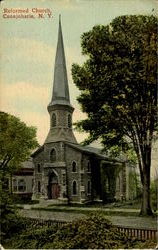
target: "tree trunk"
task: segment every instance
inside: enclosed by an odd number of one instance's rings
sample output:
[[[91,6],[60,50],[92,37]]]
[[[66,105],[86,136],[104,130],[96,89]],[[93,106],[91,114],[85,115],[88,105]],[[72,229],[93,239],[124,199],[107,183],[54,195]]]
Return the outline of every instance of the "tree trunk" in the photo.
[[[143,160],[142,175],[143,175],[141,179],[142,179],[142,203],[141,208],[140,215],[144,215],[147,216],[153,215],[150,203],[150,175],[151,157],[151,149],[149,146],[147,149],[146,147],[145,153],[142,158]]]
[[[147,181],[145,181],[142,187],[143,191],[142,189],[142,201],[140,215],[151,215],[153,214],[152,211],[150,203],[150,187]]]

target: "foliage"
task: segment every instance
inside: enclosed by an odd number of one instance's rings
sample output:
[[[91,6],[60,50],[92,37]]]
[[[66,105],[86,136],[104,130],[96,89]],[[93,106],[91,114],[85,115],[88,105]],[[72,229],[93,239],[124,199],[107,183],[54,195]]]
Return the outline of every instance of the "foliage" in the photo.
[[[38,226],[27,223],[27,227],[25,231],[20,232],[9,240],[9,239],[4,242],[4,246],[8,248],[21,249],[33,249],[31,248],[38,249],[96,249],[127,248],[142,248],[150,246],[155,247],[155,242],[151,246],[151,242],[146,242],[128,238],[125,234],[119,233],[116,227],[114,226],[107,220],[104,217],[101,213],[94,213],[89,215],[89,217],[85,219],[81,219],[64,225],[58,228],[56,225],[50,227],[44,226]]]
[[[15,171],[19,166],[21,162],[23,162],[28,159],[33,149],[35,149],[38,145],[38,143],[36,139],[36,130],[35,128],[31,126],[29,127],[23,122],[18,118],[9,114],[2,112],[0,112],[0,146],[1,144],[0,150],[0,154],[1,170],[3,174],[3,176],[7,173],[11,173]]]
[[[38,146],[36,138],[36,129],[33,127],[29,127],[24,124],[26,123],[21,122],[19,118],[3,112],[0,112],[0,199],[1,221],[1,233],[2,237],[10,237],[14,233],[23,228],[23,224],[19,218],[17,217],[15,207],[11,204],[13,204],[13,200],[9,190],[9,176],[17,170],[21,163],[27,159],[33,149]]]
[[[31,220],[24,219],[27,225],[26,230],[25,230],[21,232],[19,230],[19,233],[10,239],[4,241],[4,246],[7,247],[11,247],[15,249],[27,249],[25,248],[32,249],[36,249],[43,248],[44,245],[48,242],[53,241],[54,237],[54,235],[57,231],[58,229],[56,225],[50,227],[46,226],[34,225],[29,221]]]
[[[119,153],[120,149],[126,152],[134,148],[139,165],[141,180],[143,187],[143,193],[142,214],[151,214],[149,189],[150,183],[151,149],[153,140],[156,138],[154,132],[158,129],[156,116],[157,112],[157,87],[156,83],[157,77],[157,18],[153,16],[123,16],[115,18],[110,25],[104,26],[100,25],[96,26],[90,31],[82,35],[82,54],[89,56],[85,63],[81,66],[73,63],[72,70],[73,80],[77,87],[81,90],[81,95],[77,98],[82,107],[83,112],[87,112],[88,118],[77,123],[77,127],[82,130],[89,132],[89,138],[85,141],[88,143],[100,138],[106,150],[111,150],[112,152]]]
[[[103,217],[102,215],[98,215],[94,214],[95,215],[92,215],[88,218],[83,220],[79,220],[75,222],[64,225],[56,234],[53,242],[51,246],[51,248],[59,248],[64,249],[62,248],[75,249],[86,249],[90,248],[92,249],[97,248],[95,249],[106,248],[116,248],[120,247],[122,248],[126,245],[127,248],[128,244],[129,243],[125,243],[127,239],[124,235],[119,233],[114,226],[112,226],[110,222]]]
[[[15,208],[12,204],[12,198],[9,192],[3,192],[0,197],[0,202],[1,220],[1,233],[0,231],[2,241],[5,239],[12,237],[12,236],[25,228],[26,224],[21,217],[18,216]]]
[[[38,204],[39,202],[39,200],[31,200],[31,195],[29,194],[28,196],[24,196],[20,197],[19,195],[15,194],[14,195],[13,193],[12,198],[14,204]]]

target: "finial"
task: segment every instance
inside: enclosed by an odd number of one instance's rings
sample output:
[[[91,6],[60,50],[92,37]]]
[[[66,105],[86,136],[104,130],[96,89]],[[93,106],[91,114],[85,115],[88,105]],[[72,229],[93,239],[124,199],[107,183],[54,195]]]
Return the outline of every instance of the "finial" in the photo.
[[[59,22],[61,22],[61,14],[59,14]]]

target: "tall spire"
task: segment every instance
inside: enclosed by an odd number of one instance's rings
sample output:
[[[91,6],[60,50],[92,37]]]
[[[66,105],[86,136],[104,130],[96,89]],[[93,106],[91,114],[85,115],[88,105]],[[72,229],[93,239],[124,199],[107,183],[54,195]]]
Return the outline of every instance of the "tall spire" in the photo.
[[[59,21],[58,38],[56,54],[54,71],[54,75],[53,90],[52,99],[50,104],[48,106],[56,104],[70,105],[70,101],[68,84],[67,75],[66,65],[64,49],[63,38],[62,34],[61,19],[59,14]]]
[[[72,126],[72,114],[74,110],[70,103],[67,75],[65,57],[62,32],[60,17],[59,15],[59,21],[58,38],[56,54],[54,69],[54,76],[53,89],[52,98],[50,103],[47,108],[50,115],[50,129],[46,138],[45,143],[64,141],[67,141],[73,143],[77,143],[76,139],[73,133]]]

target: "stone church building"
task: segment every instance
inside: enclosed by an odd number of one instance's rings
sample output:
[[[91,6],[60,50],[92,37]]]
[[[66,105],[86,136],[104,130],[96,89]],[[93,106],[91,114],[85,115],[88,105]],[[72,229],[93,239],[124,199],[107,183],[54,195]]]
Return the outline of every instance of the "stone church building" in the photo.
[[[70,102],[69,90],[67,74],[61,23],[59,19],[58,39],[54,70],[54,78],[52,98],[48,106],[48,110],[50,117],[50,129],[43,145],[35,151],[32,155],[34,167],[34,186],[32,199],[47,200],[52,200],[53,203],[81,203],[95,201],[121,200],[129,198],[128,186],[129,168],[126,161],[109,158],[101,153],[99,149],[88,147],[84,147],[77,143],[72,127],[72,117],[74,109]]]

